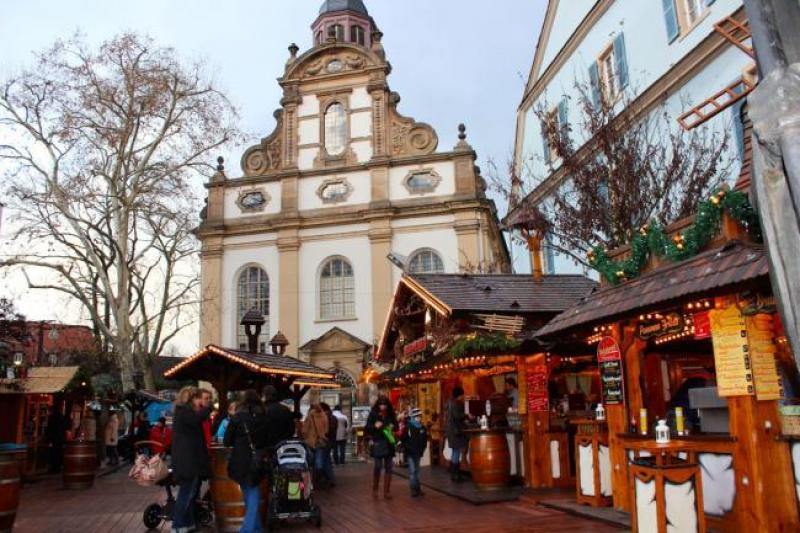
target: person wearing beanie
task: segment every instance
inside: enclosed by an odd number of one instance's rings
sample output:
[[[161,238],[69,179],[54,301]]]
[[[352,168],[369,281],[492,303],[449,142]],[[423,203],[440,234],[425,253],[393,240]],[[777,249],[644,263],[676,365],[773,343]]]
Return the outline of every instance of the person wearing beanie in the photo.
[[[422,412],[420,408],[411,409],[401,436],[401,440],[408,466],[409,484],[412,497],[425,496],[421,489],[419,478],[420,472],[420,462],[428,443],[428,432],[422,422]]]
[[[451,449],[451,464],[450,469],[452,482],[459,483],[463,480],[460,466],[461,458],[468,445],[468,440],[466,434],[464,433],[466,420],[472,416],[465,412],[464,401],[464,391],[462,387],[456,386],[453,390],[452,397],[447,406],[447,415],[445,428],[445,432],[448,445]]]

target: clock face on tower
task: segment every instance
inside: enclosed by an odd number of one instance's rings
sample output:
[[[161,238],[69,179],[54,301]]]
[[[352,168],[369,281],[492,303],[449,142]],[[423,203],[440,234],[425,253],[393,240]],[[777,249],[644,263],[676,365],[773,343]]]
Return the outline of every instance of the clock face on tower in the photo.
[[[331,73],[334,73],[342,71],[344,67],[343,63],[337,59],[338,60],[333,60],[327,64],[327,71]]]

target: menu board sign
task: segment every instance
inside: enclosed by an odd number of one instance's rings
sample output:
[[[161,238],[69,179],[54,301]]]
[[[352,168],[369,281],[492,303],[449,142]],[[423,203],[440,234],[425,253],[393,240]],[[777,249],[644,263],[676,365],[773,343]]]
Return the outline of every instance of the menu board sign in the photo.
[[[527,366],[526,372],[526,381],[527,403],[528,412],[546,412],[549,410],[548,391],[548,370],[545,364]]]
[[[598,345],[597,356],[600,369],[600,377],[602,388],[603,402],[606,405],[622,404],[624,400],[623,391],[623,377],[621,352],[619,347],[614,339],[610,337],[603,337]]]
[[[773,400],[782,398],[783,394],[781,378],[778,372],[775,356],[777,348],[774,342],[774,326],[773,315],[765,314],[759,314],[745,319],[752,370],[755,383],[755,393],[758,400]]]
[[[718,393],[720,397],[753,395],[755,391],[749,350],[745,320],[738,307],[732,305],[725,309],[709,311],[710,317]]]

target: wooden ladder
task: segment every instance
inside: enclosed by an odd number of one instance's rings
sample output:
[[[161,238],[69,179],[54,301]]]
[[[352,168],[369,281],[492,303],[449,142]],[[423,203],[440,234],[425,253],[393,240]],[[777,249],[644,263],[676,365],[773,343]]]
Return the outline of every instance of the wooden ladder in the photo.
[[[754,83],[744,78],[740,78],[701,103],[680,115],[678,119],[679,124],[686,130],[690,130],[702,124],[723,111],[748,95],[755,87]]]

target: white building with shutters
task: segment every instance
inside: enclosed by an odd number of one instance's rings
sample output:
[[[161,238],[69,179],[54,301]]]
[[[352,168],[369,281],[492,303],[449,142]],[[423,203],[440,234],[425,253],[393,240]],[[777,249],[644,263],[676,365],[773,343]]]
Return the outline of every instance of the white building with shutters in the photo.
[[[714,27],[720,22],[730,29],[732,22],[745,20],[742,0],[550,0],[548,6],[529,77],[518,111],[515,151],[515,164],[524,182],[538,184],[525,200],[534,204],[547,201],[547,192],[565,177],[558,173],[559,161],[555,160],[535,110],[549,108],[549,116],[563,124],[568,122],[573,126],[572,139],[579,145],[586,141],[585,133],[576,127],[581,118],[576,82],[592,87],[593,99],[626,91],[632,98],[630,106],[634,117],[653,112],[664,112],[676,122],[682,114],[722,90],[755,75],[754,59]],[[731,180],[735,180],[743,154],[741,101],[705,122],[702,127],[730,132],[728,157],[732,159]],[[544,242],[544,271],[551,273],[574,273],[584,270],[567,256],[556,253]],[[741,42],[745,49],[750,42],[745,39]]]
[[[284,91],[273,132],[245,151],[239,165],[221,163],[208,186],[208,199],[197,234],[202,243],[201,343],[246,349],[247,343],[240,320],[249,309],[258,308],[265,321],[259,337],[259,350],[266,351],[270,337],[281,331],[291,343],[287,353],[336,372],[343,381],[355,384],[383,326],[401,270],[386,258],[391,254],[395,262],[414,272],[509,271],[510,259],[498,225],[494,203],[485,194],[486,185],[463,127],[454,124],[451,134],[441,137],[430,125],[399,114],[400,95],[390,90],[388,77],[392,69],[381,41],[382,35],[362,0],[325,0],[314,21],[307,51],[291,45],[285,69],[278,81]],[[345,392],[327,401],[348,404],[352,399]]]

